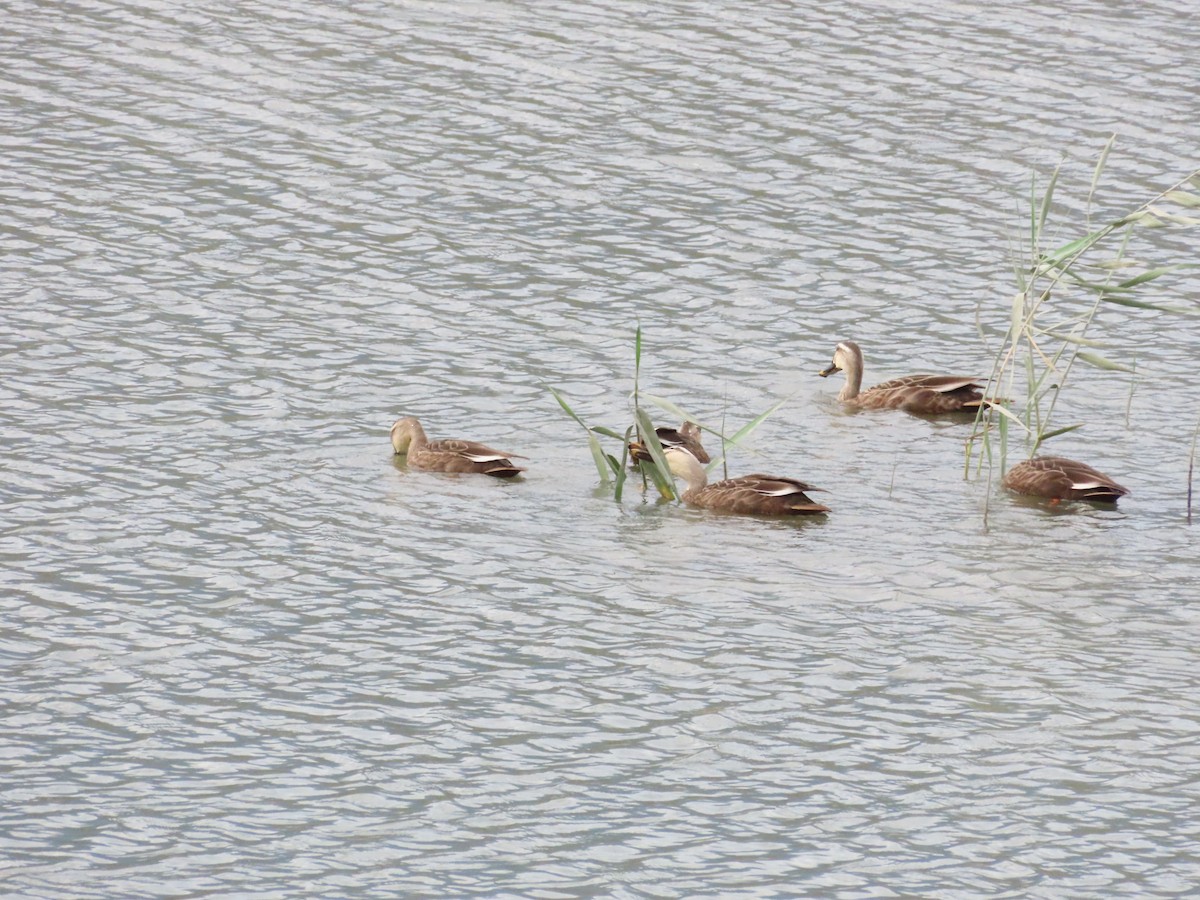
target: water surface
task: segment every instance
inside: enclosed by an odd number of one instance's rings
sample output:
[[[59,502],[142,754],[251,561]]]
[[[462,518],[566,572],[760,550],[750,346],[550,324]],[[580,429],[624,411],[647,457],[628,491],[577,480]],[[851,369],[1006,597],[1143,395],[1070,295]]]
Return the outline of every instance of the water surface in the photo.
[[[1119,136],[1093,207],[1094,222],[1122,214],[1196,168],[1199,25],[1185,3],[1082,0],[1065,5],[694,3],[235,3],[185,11],[167,3],[98,1],[68,4],[9,3],[2,21],[0,399],[5,474],[0,521],[0,648],[4,661],[0,851],[8,894],[25,897],[299,896],[1185,896],[1200,879],[1195,535],[1183,519],[1199,337],[1190,320],[1105,309],[1094,333],[1140,374],[1076,371],[1059,407],[1063,422],[1087,422],[1055,449],[1090,460],[1135,491],[1118,509],[1031,506],[962,476],[963,423],[844,412],[817,371],[846,336],[867,348],[867,383],[925,368],[987,373],[989,345],[1007,322],[1011,256],[1029,183],[1066,158],[1059,235],[1077,237],[1095,159],[1111,133]],[[730,461],[731,472],[778,469],[828,488],[826,522],[741,521],[601,491],[582,434],[545,391],[555,384],[591,422],[625,427],[637,323],[646,335],[641,385],[719,425],[789,400]],[[511,484],[414,472],[390,459],[386,430],[399,414],[419,415],[432,436],[471,436],[530,456],[528,477]],[[1140,234],[1131,252],[1164,263],[1194,256],[1195,235],[1167,230]],[[1184,272],[1160,296],[1193,303],[1200,286]]]

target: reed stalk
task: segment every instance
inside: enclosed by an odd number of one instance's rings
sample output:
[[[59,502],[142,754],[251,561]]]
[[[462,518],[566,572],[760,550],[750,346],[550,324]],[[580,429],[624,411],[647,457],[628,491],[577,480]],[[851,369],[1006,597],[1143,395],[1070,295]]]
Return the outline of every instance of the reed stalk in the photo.
[[[1020,436],[1033,457],[1048,440],[1083,427],[1083,422],[1056,426],[1055,411],[1077,363],[1100,369],[1133,373],[1135,368],[1098,352],[1106,345],[1087,336],[1100,309],[1112,306],[1128,309],[1192,315],[1200,313],[1200,305],[1176,305],[1144,300],[1136,294],[1163,276],[1196,263],[1151,267],[1127,256],[1136,227],[1200,226],[1200,219],[1181,211],[1200,208],[1200,169],[1166,189],[1131,212],[1054,249],[1045,249],[1055,193],[1063,165],[1058,165],[1040,194],[1035,176],[1031,181],[1027,240],[1014,267],[1018,289],[1011,299],[1005,336],[993,359],[990,393],[995,400],[980,409],[966,447],[965,473],[970,476],[973,460],[977,475],[987,464],[989,484],[998,465],[1000,475],[1006,470],[1012,432]],[[1113,142],[1110,138],[1094,170],[1087,200],[1087,226],[1091,228],[1091,204]],[[1102,251],[1109,253],[1108,258],[1095,261]]]
[[[723,429],[704,424],[700,419],[668,399],[643,392],[640,384],[643,358],[643,333],[639,323],[635,333],[633,385],[630,395],[633,421],[622,431],[602,426],[588,425],[559,390],[551,386],[546,387],[564,412],[585,430],[590,453],[603,486],[612,485],[615,501],[622,501],[624,485],[631,470],[641,475],[645,489],[652,483],[664,499],[679,500],[679,494],[665,458],[652,418],[642,401],[654,404],[678,420],[695,423],[703,431],[720,439],[722,449],[708,466],[709,470],[724,464],[730,450],[741,443],[787,401],[780,400],[742,426],[732,435],[726,435]],[[635,437],[648,451],[653,459],[640,461],[635,469],[630,466],[628,445]],[[599,437],[606,437],[619,442],[619,455],[604,449]]]

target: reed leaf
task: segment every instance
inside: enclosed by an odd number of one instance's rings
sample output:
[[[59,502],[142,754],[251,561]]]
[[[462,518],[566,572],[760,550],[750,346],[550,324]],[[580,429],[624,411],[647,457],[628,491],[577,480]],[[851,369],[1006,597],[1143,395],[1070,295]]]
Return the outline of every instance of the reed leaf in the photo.
[[[635,419],[642,436],[641,441],[652,457],[653,466],[643,466],[643,470],[649,475],[664,498],[671,499],[678,499],[674,484],[674,480],[652,423],[646,411],[638,407],[635,411]]]
[[[1117,136],[1114,132],[1108,140],[1101,152],[1094,170],[1087,200],[1087,205],[1090,211],[1091,204],[1109,155],[1115,144]]]
[[[675,486],[673,478],[666,478],[656,464],[647,464],[643,460],[640,464],[650,480],[663,498],[669,500],[678,500],[678,492]]]
[[[1015,338],[1021,331],[1024,324],[1026,291],[1020,291],[1013,295],[1011,318],[1010,323],[1011,335]]]
[[[1077,351],[1078,358],[1098,368],[1106,370],[1127,372],[1131,373],[1135,370],[1128,366],[1108,359],[1100,355],[1081,350]]]
[[[584,429],[587,434],[589,449],[599,476],[603,484],[608,484],[611,479],[609,464],[601,445],[593,432],[573,409],[559,391],[552,386],[546,385],[547,388],[563,410]]]
[[[614,468],[615,474],[614,501],[620,504],[623,494],[623,489],[629,473],[629,456],[628,445],[634,429],[632,425],[626,429],[621,441],[622,453],[619,462],[612,454],[608,454],[608,460]]]
[[[583,421],[575,412],[560,392],[552,386],[547,385],[546,387],[564,411],[575,421],[587,431],[588,427]]]
[[[1117,289],[1127,289],[1151,281],[1180,268],[1179,264],[1157,268],[1149,270],[1131,278],[1118,283],[1115,287]]]
[[[1188,191],[1180,190],[1172,190],[1164,193],[1163,198],[1188,208],[1196,208],[1200,207],[1200,195]]]
[[[989,404],[989,408],[997,412],[1006,420],[1015,424],[1023,431],[1029,434],[1034,434],[1033,430],[1027,426],[1023,419],[1008,409],[1003,404],[997,403]]]
[[[1052,337],[1061,341],[1087,347],[1098,348],[1105,346],[1104,342],[1088,339],[1073,333],[1064,333],[1059,331],[1047,329],[1038,329],[1038,333]]]
[[[624,441],[624,435],[612,429],[602,426],[592,426],[589,430],[595,433],[603,435],[619,441]]]
[[[607,484],[610,478],[609,468],[615,474],[620,474],[620,468],[611,455],[604,452],[602,447],[594,435],[589,433],[588,438],[589,448],[602,483]]]
[[[1200,218],[1175,213],[1156,211],[1159,216],[1167,223],[1189,227],[1200,225]]]
[[[1088,264],[1088,268],[1092,268],[1104,270],[1114,270],[1124,268],[1141,267],[1145,267],[1145,263],[1139,260],[1126,257],[1119,257],[1111,260]]]
[[[1066,244],[1051,252],[1042,254],[1040,261],[1044,264],[1054,268],[1060,267],[1063,263],[1080,254],[1088,249],[1111,232],[1113,226],[1107,226]]]
[[[1083,423],[1079,423],[1062,427],[1044,433],[1038,436],[1038,440],[1039,444],[1044,442],[1049,439],[1069,432],[1077,430],[1083,427]]]
[[[1091,224],[1091,206],[1115,138],[1109,138],[1093,171],[1087,203],[1086,234],[1047,251],[1041,247],[1062,166],[1057,166],[1045,191],[1039,196],[1032,178],[1028,214],[1029,239],[1023,255],[1028,264],[1014,266],[1019,292],[1008,302],[1008,330],[992,364],[991,393],[1012,396],[1023,377],[1026,397],[1012,408],[1002,402],[989,404],[977,414],[974,430],[966,443],[969,472],[970,455],[978,450],[980,472],[985,455],[989,462],[988,477],[991,482],[993,451],[999,447],[999,471],[1005,470],[1010,427],[1019,427],[1032,438],[1032,453],[1044,441],[1081,426],[1051,427],[1054,411],[1076,360],[1101,369],[1133,373],[1133,368],[1095,352],[1104,345],[1086,336],[1102,303],[1158,312],[1200,314],[1200,303],[1186,306],[1138,300],[1138,292],[1168,273],[1195,265],[1191,261],[1155,267],[1125,255],[1138,225],[1153,227],[1200,225],[1200,217],[1175,211],[1200,209],[1200,171],[1196,171],[1131,212],[1098,229]],[[1119,244],[1102,262],[1092,263],[1088,259],[1100,245]],[[1048,326],[1039,324],[1038,317],[1054,309],[1057,321]],[[1071,313],[1065,316],[1054,307],[1063,307]],[[1080,296],[1091,303],[1078,304]]]
[[[1053,194],[1061,172],[1062,164],[1061,162],[1056,167],[1043,194],[1040,211],[1038,215],[1035,234],[1039,236],[1043,233],[1045,223],[1052,201]]]
[[[1110,228],[1115,229],[1130,225],[1135,224],[1143,220],[1148,214],[1145,210],[1140,209],[1121,218],[1110,224]]]
[[[1118,294],[1103,294],[1100,299],[1105,302],[1128,307],[1179,314],[1194,315],[1200,312],[1200,308],[1195,308],[1153,303]]]
[[[639,397],[640,371],[642,355],[643,339],[643,334],[641,326],[639,322],[636,328],[635,335],[635,357],[634,361],[635,365],[634,371],[633,400],[635,410],[640,408]]]
[[[648,394],[642,394],[643,398],[675,416],[685,422],[692,422],[699,423],[698,419],[690,413],[684,410],[673,402],[665,398],[659,396]]]
[[[783,398],[770,406],[767,410],[755,417],[749,422],[741,427],[732,437],[728,439],[728,444],[735,446],[748,436],[785,403],[786,403],[788,398]]]
[[[1194,431],[1188,459],[1188,464],[1186,482],[1186,523],[1191,526],[1192,520],[1193,480],[1195,457],[1198,437],[1200,439],[1200,421],[1198,421]]]

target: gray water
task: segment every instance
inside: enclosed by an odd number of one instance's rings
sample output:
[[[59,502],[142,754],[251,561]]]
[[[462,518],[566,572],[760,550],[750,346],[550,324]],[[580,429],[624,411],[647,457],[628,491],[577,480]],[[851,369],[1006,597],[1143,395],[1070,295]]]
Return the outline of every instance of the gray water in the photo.
[[[1023,503],[962,474],[964,424],[840,410],[834,384],[814,377],[843,337],[867,348],[867,383],[921,369],[986,372],[1014,290],[1010,262],[1030,184],[1065,159],[1055,230],[1064,242],[1081,234],[1092,168],[1110,133],[1119,135],[1091,211],[1099,223],[1120,215],[1197,168],[1200,22],[1190,3],[1088,0],[1059,4],[478,2],[0,3],[0,266],[1,561],[0,892],[13,897],[387,896],[632,897],[1162,897],[1191,895],[1200,879],[1200,703],[1195,529],[1184,522],[1200,326],[1191,318],[1105,308],[1091,333],[1138,375],[1078,369],[1060,403],[1061,423],[1086,422],[1052,449],[1089,460],[1134,490],[1118,510]],[[716,516],[601,489],[582,433],[547,393],[555,385],[591,423],[625,427],[637,323],[646,336],[640,385],[720,425],[787,401],[730,460],[730,471],[777,470],[827,487],[828,520],[789,524]],[[413,472],[391,458],[387,427],[400,414],[420,415],[431,436],[470,436],[529,456],[519,483]],[[1154,263],[1194,260],[1193,231],[1143,231],[1130,250]],[[1193,304],[1200,282],[1182,271],[1146,297]]]

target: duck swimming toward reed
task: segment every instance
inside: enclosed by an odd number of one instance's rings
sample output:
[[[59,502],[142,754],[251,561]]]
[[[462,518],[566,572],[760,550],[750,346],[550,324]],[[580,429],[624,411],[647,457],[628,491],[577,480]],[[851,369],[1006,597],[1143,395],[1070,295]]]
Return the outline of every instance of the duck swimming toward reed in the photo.
[[[1066,458],[1054,456],[1041,456],[1015,465],[1005,475],[1002,481],[1004,487],[1016,493],[1050,499],[1054,504],[1064,500],[1083,500],[1115,504],[1119,498],[1128,494],[1129,490],[1087,464]]]
[[[479,473],[498,478],[513,478],[525,469],[512,464],[511,457],[524,458],[514,454],[497,450],[477,442],[459,439],[428,440],[418,418],[410,416],[398,419],[391,428],[391,442],[396,455],[406,455],[408,465],[413,468],[448,473]]]
[[[939,414],[977,410],[985,401],[979,379],[969,376],[918,374],[892,379],[861,392],[861,385],[864,365],[862,351],[855,342],[847,340],[837,344],[831,365],[818,373],[824,378],[838,371],[845,371],[846,382],[837,398],[849,405],[865,409],[898,409],[917,414]]]
[[[815,502],[804,492],[821,490],[797,479],[763,474],[752,474],[708,484],[705,468],[690,451],[680,446],[664,446],[664,456],[672,473],[686,481],[687,488],[680,497],[684,502],[695,507],[736,514],[764,516],[789,516],[822,514],[831,511],[828,507]],[[635,443],[630,445],[636,459],[650,459],[649,454],[643,445]]]

